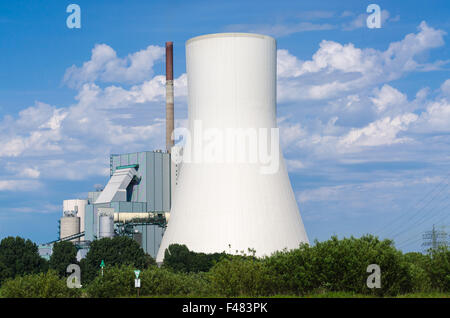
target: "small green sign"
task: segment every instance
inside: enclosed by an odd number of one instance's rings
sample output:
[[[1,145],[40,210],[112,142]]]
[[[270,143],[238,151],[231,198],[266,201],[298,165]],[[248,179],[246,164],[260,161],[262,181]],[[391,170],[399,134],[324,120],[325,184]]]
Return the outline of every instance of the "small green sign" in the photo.
[[[106,267],[105,266],[104,260],[102,260],[100,266],[102,268]]]
[[[140,270],[136,270],[134,271],[136,278],[137,279],[138,279],[141,271]]]

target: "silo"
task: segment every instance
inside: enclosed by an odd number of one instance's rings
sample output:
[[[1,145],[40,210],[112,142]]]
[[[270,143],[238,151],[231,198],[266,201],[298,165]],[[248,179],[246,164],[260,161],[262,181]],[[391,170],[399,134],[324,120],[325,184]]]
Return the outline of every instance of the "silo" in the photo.
[[[280,148],[271,146],[278,141],[276,115],[276,40],[266,35],[239,33],[223,33],[196,37],[186,41],[186,62],[188,89],[188,127],[189,137],[184,145],[182,166],[173,198],[170,217],[157,257],[157,262],[162,262],[165,250],[170,244],[184,244],[192,251],[210,253],[225,251],[231,253],[254,249],[257,256],[269,255],[277,250],[297,248],[299,244],[308,241]],[[230,133],[248,135],[248,144],[237,143],[221,147],[218,137],[214,143],[219,145],[214,156],[208,157],[206,137],[216,136],[229,137]],[[265,148],[274,150],[271,162],[276,162],[275,169],[270,168],[259,153],[256,162],[250,153],[255,153],[254,140],[258,140],[259,150]],[[245,157],[241,162],[237,157]]]
[[[85,220],[85,207],[88,202],[88,200],[80,199],[71,199],[69,200],[64,200],[63,203],[63,213],[66,212],[75,212],[78,217],[80,217],[80,232],[84,232],[85,223],[84,218]]]
[[[60,239],[74,235],[79,233],[80,231],[80,217],[79,217],[72,215],[65,215],[67,216],[63,216],[60,220]],[[78,242],[80,238],[75,239],[71,240],[71,242]]]
[[[104,214],[99,216],[99,238],[112,238],[114,235],[114,219],[113,215]]]

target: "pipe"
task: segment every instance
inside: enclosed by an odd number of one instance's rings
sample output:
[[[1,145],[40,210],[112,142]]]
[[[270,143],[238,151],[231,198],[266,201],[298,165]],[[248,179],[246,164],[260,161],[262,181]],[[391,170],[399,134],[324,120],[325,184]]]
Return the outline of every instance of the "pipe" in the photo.
[[[174,97],[173,74],[173,42],[166,42],[166,150],[170,153],[174,143],[172,139],[172,135],[174,128]]]

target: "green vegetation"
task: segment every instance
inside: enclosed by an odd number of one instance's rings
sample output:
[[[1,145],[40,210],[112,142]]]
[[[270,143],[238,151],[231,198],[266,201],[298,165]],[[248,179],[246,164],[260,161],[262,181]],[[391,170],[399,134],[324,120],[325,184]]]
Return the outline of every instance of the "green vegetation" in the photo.
[[[53,244],[53,251],[51,257],[49,261],[49,268],[54,270],[61,276],[65,276],[67,266],[71,264],[78,264],[76,259],[77,249],[74,244],[68,241],[64,241]]]
[[[171,269],[175,271],[188,272],[207,272],[217,261],[226,256],[226,253],[216,253],[212,254],[198,253],[191,251],[185,245],[173,244],[165,251],[164,266]]]
[[[22,277],[19,276],[14,279],[12,279],[5,281],[0,290],[0,297],[11,298],[60,298],[77,297],[81,296],[81,291],[78,289],[71,289],[67,288],[65,279],[59,277],[58,273],[52,269],[47,272],[43,273],[26,275]]]
[[[103,259],[105,265],[105,269],[116,266],[126,265],[130,265],[138,268],[143,269],[156,264],[154,259],[144,252],[137,242],[131,238],[123,236],[117,236],[113,238],[105,238],[92,242],[90,249],[85,258],[80,263],[82,274],[82,283],[91,282],[101,271],[99,267]]]
[[[18,276],[22,276],[28,274],[32,274],[41,272],[45,272],[48,268],[48,262],[39,256],[37,245],[30,240],[26,240],[20,237],[5,237],[0,243],[0,286],[6,280]]]
[[[99,240],[94,242],[86,258],[81,262],[83,287],[79,289],[67,289],[64,267],[66,263],[73,260],[74,252],[70,245],[64,244],[59,245],[57,250],[59,255],[54,255],[50,261],[50,271],[41,266],[41,273],[8,278],[0,288],[0,297],[136,297],[137,291],[134,287],[134,269],[140,269],[141,288],[139,294],[144,297],[334,297],[450,297],[450,249],[443,247],[431,251],[427,254],[415,253],[404,254],[396,249],[391,240],[380,240],[376,237],[369,235],[359,238],[352,237],[341,239],[334,237],[324,242],[316,242],[311,246],[305,244],[294,250],[277,252],[269,257],[256,258],[253,251],[249,250],[249,255],[229,255],[224,253],[208,254],[191,252],[185,245],[171,245],[166,253],[165,263],[160,267],[131,239],[123,237]],[[378,264],[381,269],[381,288],[370,289],[365,285],[369,274],[366,270],[369,264]],[[102,259],[106,264],[102,277],[99,266]],[[6,267],[0,261],[0,272]]]

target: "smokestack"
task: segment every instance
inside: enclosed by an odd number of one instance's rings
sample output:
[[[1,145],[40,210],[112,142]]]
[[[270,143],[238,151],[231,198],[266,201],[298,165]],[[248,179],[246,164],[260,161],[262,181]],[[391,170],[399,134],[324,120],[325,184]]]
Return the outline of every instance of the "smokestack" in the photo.
[[[173,74],[173,42],[166,42],[166,150],[170,153],[172,147],[174,143],[171,137],[174,129],[174,97]]]

